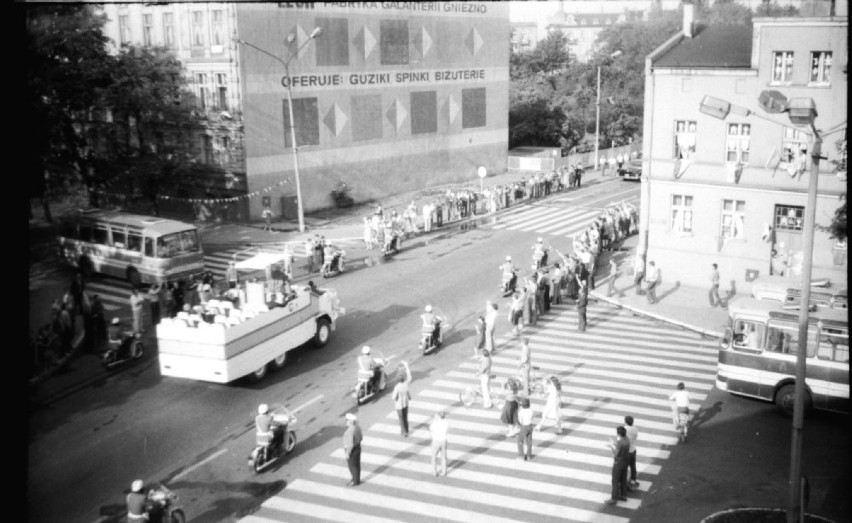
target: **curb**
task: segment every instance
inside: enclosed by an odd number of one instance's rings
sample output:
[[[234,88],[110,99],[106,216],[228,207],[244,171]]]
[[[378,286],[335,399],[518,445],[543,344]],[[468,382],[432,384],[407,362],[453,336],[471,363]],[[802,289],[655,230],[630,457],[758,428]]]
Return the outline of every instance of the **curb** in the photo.
[[[726,523],[725,516],[750,515],[776,513],[782,515],[786,515],[787,510],[778,508],[747,507],[722,510],[712,514],[700,520],[700,523]],[[833,520],[809,513],[806,513],[804,523],[835,523]]]
[[[627,305],[618,300],[607,297],[594,290],[589,292],[591,296],[615,306],[631,311],[635,314],[647,317],[659,321],[677,326],[700,334],[703,336],[713,338],[722,338],[724,334],[718,331],[707,329],[689,324],[678,320],[650,312],[633,306]]]

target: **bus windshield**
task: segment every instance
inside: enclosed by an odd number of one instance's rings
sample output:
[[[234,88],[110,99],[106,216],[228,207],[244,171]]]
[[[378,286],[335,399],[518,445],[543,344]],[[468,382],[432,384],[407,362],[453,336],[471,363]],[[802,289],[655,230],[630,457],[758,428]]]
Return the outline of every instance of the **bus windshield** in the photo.
[[[189,230],[176,233],[165,235],[157,239],[157,250],[156,255],[160,258],[170,258],[185,254],[199,252],[199,247],[198,234],[197,230]]]

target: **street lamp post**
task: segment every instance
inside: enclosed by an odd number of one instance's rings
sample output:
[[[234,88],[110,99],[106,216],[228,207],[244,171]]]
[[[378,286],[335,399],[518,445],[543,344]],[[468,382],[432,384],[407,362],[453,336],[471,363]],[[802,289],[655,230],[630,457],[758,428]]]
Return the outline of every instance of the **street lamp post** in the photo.
[[[804,232],[801,302],[799,307],[798,330],[798,347],[796,357],[795,388],[788,501],[787,523],[796,523],[804,511],[801,495],[801,468],[802,438],[805,409],[807,340],[814,236],[815,232],[815,216],[821,147],[823,135],[816,129],[814,122],[817,112],[812,99],[806,98],[794,98],[789,101],[779,91],[765,91],[760,94],[759,103],[769,113],[787,112],[792,124],[798,127],[809,126],[811,139],[811,166],[803,228]],[[752,115],[782,126],[780,122],[758,115],[748,109],[736,106],[718,98],[705,96],[700,105],[701,112],[723,120],[732,112],[745,116]],[[830,132],[837,132],[838,128]]]
[[[282,80],[282,84],[287,88],[287,96],[289,120],[289,130],[293,152],[294,174],[296,189],[298,220],[300,233],[305,231],[303,204],[301,190],[298,154],[298,149],[295,130],[295,124],[292,100],[292,93],[289,70],[289,66],[293,59],[297,57],[299,52],[312,40],[320,36],[322,31],[320,27],[316,27],[310,34],[308,39],[292,53],[286,61],[271,53],[251,43],[238,38],[237,42],[250,47],[274,59],[282,64],[285,70],[285,76]],[[287,38],[287,43],[292,43],[295,39],[295,35],[291,33]]]
[[[596,117],[595,144],[594,167],[596,170],[599,166],[599,144],[600,104],[601,78],[601,66],[597,65],[597,79],[596,102]],[[621,50],[618,50],[609,55],[609,59],[615,58],[622,54]]]

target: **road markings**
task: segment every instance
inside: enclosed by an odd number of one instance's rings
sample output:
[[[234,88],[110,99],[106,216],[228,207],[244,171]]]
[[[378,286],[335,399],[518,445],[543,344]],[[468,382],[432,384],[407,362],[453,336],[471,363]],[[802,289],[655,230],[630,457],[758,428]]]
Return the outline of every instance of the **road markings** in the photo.
[[[207,463],[213,460],[228,451],[224,448],[213,454],[207,458],[188,468],[179,474],[173,477],[171,481],[176,481],[202,466]]]
[[[296,408],[290,411],[290,412],[294,414],[302,410],[308,406],[324,398],[324,395],[320,394],[307,402]]]

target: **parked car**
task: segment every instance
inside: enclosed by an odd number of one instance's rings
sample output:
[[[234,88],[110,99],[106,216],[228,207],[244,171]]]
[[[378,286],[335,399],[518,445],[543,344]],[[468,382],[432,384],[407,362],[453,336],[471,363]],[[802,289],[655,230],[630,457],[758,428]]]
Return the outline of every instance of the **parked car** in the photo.
[[[640,180],[642,173],[642,160],[631,160],[622,166],[622,168],[618,170],[618,175],[622,177],[625,180]]]

